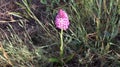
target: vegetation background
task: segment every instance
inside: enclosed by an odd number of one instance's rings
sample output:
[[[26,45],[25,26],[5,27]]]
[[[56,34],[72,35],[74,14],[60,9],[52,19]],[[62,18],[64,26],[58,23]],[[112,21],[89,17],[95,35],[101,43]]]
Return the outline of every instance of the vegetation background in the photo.
[[[120,67],[120,0],[0,0],[0,67]],[[59,54],[60,40],[59,33],[60,31],[56,28],[54,23],[55,17],[59,9],[63,9],[64,10],[68,13],[70,22],[69,30],[65,31],[63,36],[64,38],[64,49],[63,64],[58,60],[59,58]]]

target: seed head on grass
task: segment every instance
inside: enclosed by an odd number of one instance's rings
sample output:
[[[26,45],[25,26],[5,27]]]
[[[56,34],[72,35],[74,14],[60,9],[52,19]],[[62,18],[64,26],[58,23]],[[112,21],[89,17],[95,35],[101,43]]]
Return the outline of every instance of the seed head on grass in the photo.
[[[70,23],[69,20],[67,13],[63,10],[61,8],[58,12],[58,13],[55,19],[55,23],[56,27],[60,29],[67,30]]]

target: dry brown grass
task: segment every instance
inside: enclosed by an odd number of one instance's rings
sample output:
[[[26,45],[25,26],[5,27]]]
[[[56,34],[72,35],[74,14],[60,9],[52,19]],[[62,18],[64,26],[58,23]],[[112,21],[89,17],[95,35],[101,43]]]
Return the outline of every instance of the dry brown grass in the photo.
[[[19,0],[0,0],[0,21],[1,23],[5,22],[3,23],[11,21],[10,22],[14,19],[10,14],[7,13],[17,11],[19,9],[18,5],[17,5],[14,3],[21,1]]]

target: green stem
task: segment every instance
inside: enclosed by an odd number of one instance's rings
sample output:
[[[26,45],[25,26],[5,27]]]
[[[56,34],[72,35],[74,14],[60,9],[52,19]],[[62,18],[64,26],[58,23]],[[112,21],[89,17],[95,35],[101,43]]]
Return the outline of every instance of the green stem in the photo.
[[[61,29],[60,38],[61,45],[60,46],[60,55],[62,58],[63,54],[63,49],[64,51],[63,42],[63,29]]]

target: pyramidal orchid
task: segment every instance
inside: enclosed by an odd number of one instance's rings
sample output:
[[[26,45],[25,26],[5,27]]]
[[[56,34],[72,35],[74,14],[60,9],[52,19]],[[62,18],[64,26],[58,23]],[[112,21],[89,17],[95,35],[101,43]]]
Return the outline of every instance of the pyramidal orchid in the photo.
[[[63,30],[67,30],[69,26],[70,23],[69,20],[67,13],[63,10],[61,8],[58,12],[56,17],[55,18],[55,24],[57,28],[61,30],[60,37],[60,44],[61,42],[60,49],[60,55],[62,61],[63,56],[64,52],[63,54],[64,50],[63,39]]]
[[[56,27],[60,29],[67,30],[70,23],[69,20],[67,13],[63,10],[61,8],[58,12],[58,13],[55,19],[55,23]]]

